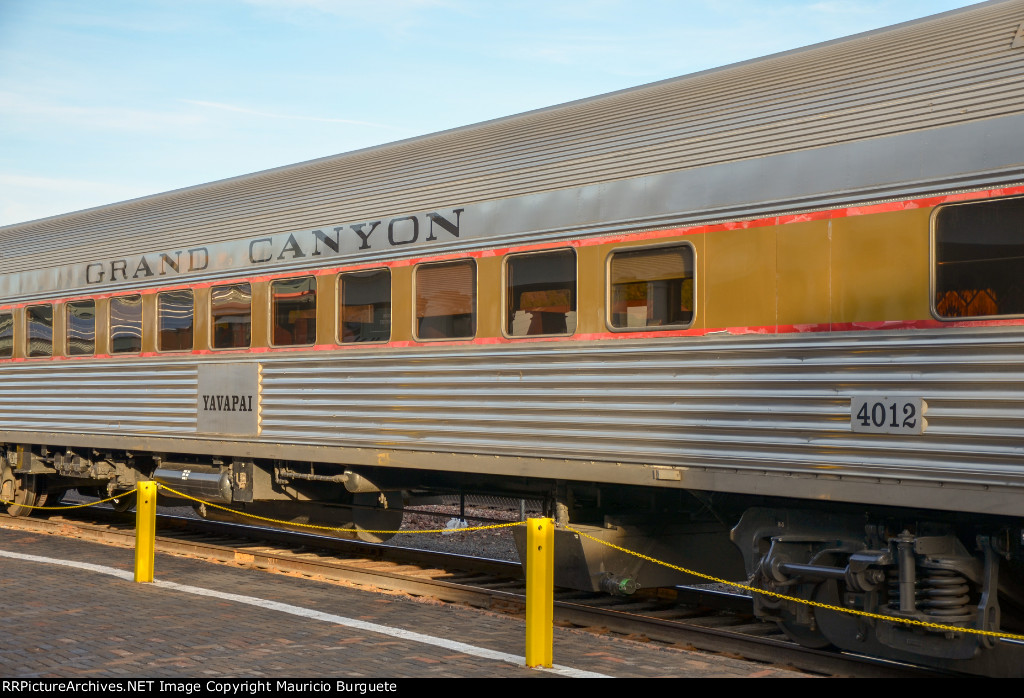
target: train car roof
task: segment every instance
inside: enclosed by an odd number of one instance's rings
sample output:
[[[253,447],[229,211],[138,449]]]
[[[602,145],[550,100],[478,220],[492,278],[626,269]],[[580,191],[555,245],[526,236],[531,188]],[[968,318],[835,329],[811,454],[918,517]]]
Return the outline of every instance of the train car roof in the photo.
[[[86,210],[0,228],[0,274],[53,264],[53,240],[59,240],[63,262],[85,262],[115,243],[121,255],[163,249],[306,229],[335,222],[357,221],[668,173],[1024,114],[1024,47],[1011,48],[1024,16],[1021,0],[996,1],[707,71],[429,135]]]

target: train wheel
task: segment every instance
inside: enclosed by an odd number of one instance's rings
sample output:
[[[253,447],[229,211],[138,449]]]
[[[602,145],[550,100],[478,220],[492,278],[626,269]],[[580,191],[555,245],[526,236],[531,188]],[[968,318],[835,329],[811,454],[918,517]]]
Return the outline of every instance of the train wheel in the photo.
[[[394,531],[400,528],[403,516],[402,504],[403,498],[401,490],[377,493],[358,493],[353,495],[353,501],[352,518],[354,527],[360,540],[378,543],[388,541],[394,533],[373,533],[369,531]]]
[[[43,506],[46,500],[44,487],[41,477],[34,475],[17,475],[9,470],[5,470],[2,483],[0,483],[0,498],[11,503],[6,505],[6,512],[12,516],[27,516],[31,514],[34,506]]]
[[[133,508],[136,504],[136,493],[131,493],[118,496],[109,502],[115,511],[121,513],[127,512]]]
[[[793,641],[804,647],[813,649],[830,650],[836,649],[832,642],[821,632],[816,621],[816,615],[813,611],[806,613],[797,612],[795,616],[788,608],[792,608],[791,602],[782,606],[780,616],[777,620],[780,629]],[[817,599],[817,585],[808,589],[808,585],[800,585],[797,592],[791,594],[800,598]]]
[[[783,621],[778,621],[779,626],[789,639],[804,647],[814,649],[829,650],[836,648],[818,629]]]

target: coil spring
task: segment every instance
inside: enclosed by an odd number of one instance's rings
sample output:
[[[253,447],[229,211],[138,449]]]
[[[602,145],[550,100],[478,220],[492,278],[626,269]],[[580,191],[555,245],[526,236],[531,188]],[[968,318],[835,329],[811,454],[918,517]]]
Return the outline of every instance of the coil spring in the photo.
[[[924,614],[946,617],[959,616],[969,616],[973,613],[969,593],[970,589],[966,577],[952,570],[928,569],[918,567],[916,571],[915,598],[916,608]],[[899,576],[896,569],[887,570],[888,608],[897,612],[900,608]]]

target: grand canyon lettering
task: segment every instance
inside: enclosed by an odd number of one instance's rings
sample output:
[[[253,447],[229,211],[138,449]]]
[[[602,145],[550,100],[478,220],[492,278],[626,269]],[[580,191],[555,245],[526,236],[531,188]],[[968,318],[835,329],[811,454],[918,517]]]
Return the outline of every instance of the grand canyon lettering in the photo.
[[[408,245],[430,243],[447,238],[460,238],[463,208],[456,208],[446,212],[433,211],[417,215],[404,216],[248,239],[241,242],[231,242],[89,263],[85,267],[86,284],[94,284],[143,279],[203,271],[209,268],[213,259],[215,268],[232,268],[292,261],[307,258],[327,257],[376,249],[398,248]]]

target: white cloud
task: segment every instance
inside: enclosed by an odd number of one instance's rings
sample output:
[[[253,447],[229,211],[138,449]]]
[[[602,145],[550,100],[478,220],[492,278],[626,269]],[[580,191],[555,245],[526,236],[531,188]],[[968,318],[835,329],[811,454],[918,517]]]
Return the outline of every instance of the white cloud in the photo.
[[[806,7],[807,11],[818,12],[826,14],[853,14],[860,15],[871,14],[873,9],[860,2],[856,3],[842,0],[825,0],[825,1],[812,4]]]
[[[347,119],[290,115],[251,109],[227,104],[195,100],[182,100],[183,102],[199,106],[268,118],[348,124],[369,126],[382,128],[397,129],[398,127],[377,123]]]
[[[450,0],[242,0],[247,4],[281,10],[310,10],[323,13],[345,16],[357,16],[365,18],[382,18],[389,17],[393,21],[395,17],[412,12],[442,7],[453,7],[459,4]]]
[[[432,11],[436,13],[437,9],[462,10],[462,2],[450,0],[242,0],[245,4],[268,11],[287,21],[299,24],[311,22],[320,23],[326,15],[350,22],[359,22],[384,27],[390,34],[403,35],[419,24]]]
[[[596,60],[603,62],[612,62],[614,58],[635,50],[635,46],[641,43],[636,38],[620,35],[613,36],[560,34],[553,36],[542,36],[533,41],[525,40],[511,45],[508,50],[508,55],[515,58],[562,64],[591,64]]]
[[[0,91],[0,116],[31,120],[37,124],[41,120],[48,120],[60,123],[72,124],[77,128],[91,128],[124,131],[154,131],[165,132],[170,129],[193,128],[203,123],[205,119],[200,113],[146,110],[116,107],[58,104],[34,99],[18,93]]]
[[[154,193],[155,189],[147,189],[134,185],[128,185],[106,182],[9,174],[0,173],[0,226],[37,219],[138,197]]]

